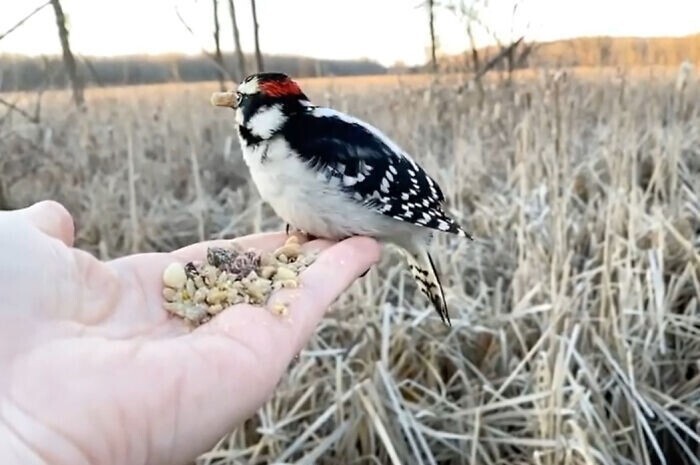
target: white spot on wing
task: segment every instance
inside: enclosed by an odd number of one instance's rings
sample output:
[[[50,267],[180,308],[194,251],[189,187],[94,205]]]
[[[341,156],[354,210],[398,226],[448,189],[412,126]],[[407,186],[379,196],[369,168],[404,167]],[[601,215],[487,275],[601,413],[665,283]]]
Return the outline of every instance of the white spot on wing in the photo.
[[[350,176],[344,175],[343,178],[343,185],[346,186],[351,186],[357,183],[358,182],[358,178]]]
[[[389,188],[390,186],[389,181],[387,178],[383,178],[380,186],[380,190],[385,193],[389,193]]]

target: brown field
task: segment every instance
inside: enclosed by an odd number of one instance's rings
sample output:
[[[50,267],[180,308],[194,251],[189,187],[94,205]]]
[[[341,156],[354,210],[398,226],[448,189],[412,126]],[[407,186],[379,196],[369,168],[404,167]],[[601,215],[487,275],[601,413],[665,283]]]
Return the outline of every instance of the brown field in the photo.
[[[416,158],[441,184],[455,217],[478,238],[473,244],[440,237],[433,249],[451,310],[453,329],[444,328],[414,286],[398,258],[387,250],[381,263],[339,299],[268,404],[199,461],[203,464],[311,463],[332,464],[416,463],[437,464],[699,464],[700,452],[700,81],[692,75],[684,86],[668,73],[612,73],[594,75],[533,73],[518,77],[511,87],[499,79],[489,80],[481,107],[474,88],[460,85],[459,75],[432,81],[423,77],[324,78],[302,82],[311,99],[354,114],[380,127]],[[209,106],[215,83],[89,90],[86,113],[75,113],[65,92],[45,93],[38,126],[13,113],[0,120],[0,201],[4,208],[22,207],[45,197],[62,201],[77,218],[77,245],[107,259],[135,251],[168,250],[205,238],[234,236],[283,226],[251,186],[233,131],[232,113]],[[32,113],[34,95],[17,95],[18,104]]]

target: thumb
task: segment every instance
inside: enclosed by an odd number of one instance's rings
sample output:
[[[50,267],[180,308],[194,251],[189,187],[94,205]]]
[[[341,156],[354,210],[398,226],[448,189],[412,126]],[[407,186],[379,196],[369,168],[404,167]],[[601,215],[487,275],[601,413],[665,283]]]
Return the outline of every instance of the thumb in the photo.
[[[48,200],[39,202],[16,212],[22,215],[34,226],[46,234],[61,241],[69,247],[73,246],[74,238],[74,225],[72,216],[63,205],[54,201]]]

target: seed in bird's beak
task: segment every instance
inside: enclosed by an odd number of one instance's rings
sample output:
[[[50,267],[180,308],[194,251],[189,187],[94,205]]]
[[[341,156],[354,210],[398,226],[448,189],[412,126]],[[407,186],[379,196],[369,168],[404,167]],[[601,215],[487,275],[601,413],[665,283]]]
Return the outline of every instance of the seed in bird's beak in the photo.
[[[210,101],[212,105],[216,106],[236,108],[236,94],[233,92],[216,92],[212,94]]]

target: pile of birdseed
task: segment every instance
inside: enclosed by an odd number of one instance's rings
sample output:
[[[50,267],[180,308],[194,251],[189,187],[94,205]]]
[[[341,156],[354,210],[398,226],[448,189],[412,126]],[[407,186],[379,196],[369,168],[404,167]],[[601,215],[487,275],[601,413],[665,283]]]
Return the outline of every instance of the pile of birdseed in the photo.
[[[284,245],[270,254],[254,250],[244,250],[233,243],[228,247],[210,247],[207,251],[206,262],[172,263],[163,271],[163,285],[164,309],[170,313],[180,317],[193,326],[198,326],[206,322],[229,306],[240,303],[264,305],[273,291],[283,288],[296,288],[299,284],[298,275],[316,259],[315,254],[303,255],[297,236],[292,235]],[[287,310],[285,304],[277,304],[271,309],[275,314],[284,315]]]

